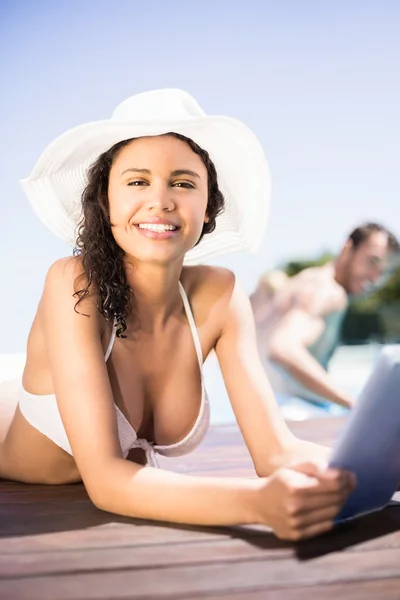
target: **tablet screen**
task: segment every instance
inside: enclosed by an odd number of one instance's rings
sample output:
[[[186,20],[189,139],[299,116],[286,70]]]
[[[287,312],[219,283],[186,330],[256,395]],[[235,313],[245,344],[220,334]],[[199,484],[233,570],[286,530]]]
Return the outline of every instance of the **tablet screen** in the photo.
[[[380,509],[387,505],[400,484],[400,346],[386,346],[382,351],[378,362],[347,419],[338,441],[333,450],[329,465],[333,467],[346,469],[355,473],[357,477],[356,488],[335,520],[341,521]]]

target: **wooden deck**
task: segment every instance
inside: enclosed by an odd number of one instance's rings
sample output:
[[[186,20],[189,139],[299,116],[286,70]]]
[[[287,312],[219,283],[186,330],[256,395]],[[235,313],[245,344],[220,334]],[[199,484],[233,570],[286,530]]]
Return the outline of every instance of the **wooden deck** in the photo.
[[[204,528],[176,526],[117,517],[94,508],[81,485],[59,486],[29,486],[4,481],[0,483],[0,600],[119,599],[183,599],[206,598],[210,600],[307,600],[311,599],[400,600],[400,507],[394,506],[341,527],[323,537],[298,544],[283,543],[263,527]],[[254,476],[249,456],[239,433],[235,427],[218,427],[211,430],[203,445],[193,454],[185,458],[162,460],[163,466],[185,472],[218,476],[239,475]],[[293,424],[293,429],[300,437],[326,443],[331,442],[341,425],[341,420],[327,419]]]

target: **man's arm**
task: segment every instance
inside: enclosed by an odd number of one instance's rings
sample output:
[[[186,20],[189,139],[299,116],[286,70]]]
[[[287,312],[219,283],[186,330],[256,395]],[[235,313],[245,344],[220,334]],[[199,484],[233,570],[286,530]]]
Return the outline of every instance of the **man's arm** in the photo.
[[[280,322],[274,329],[268,341],[267,355],[270,360],[280,365],[297,381],[314,393],[344,407],[352,407],[352,399],[333,382],[327,372],[312,355],[308,349],[323,333],[325,324],[322,314],[328,312],[330,308],[336,310],[325,301],[326,294],[316,291],[320,298],[314,298],[312,304],[307,305],[300,300],[298,304],[287,312]]]

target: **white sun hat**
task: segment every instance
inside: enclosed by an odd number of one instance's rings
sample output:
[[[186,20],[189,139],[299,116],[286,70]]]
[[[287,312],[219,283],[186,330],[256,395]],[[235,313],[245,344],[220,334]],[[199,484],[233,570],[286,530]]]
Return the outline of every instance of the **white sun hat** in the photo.
[[[76,239],[76,227],[81,217],[81,196],[87,182],[87,171],[100,155],[122,140],[175,132],[190,138],[208,152],[216,168],[219,186],[225,198],[225,210],[217,217],[215,231],[205,235],[199,244],[187,253],[185,260],[186,264],[194,264],[222,254],[243,250],[255,252],[259,247],[265,232],[269,211],[270,189],[270,175],[264,152],[254,133],[240,121],[227,116],[207,116],[193,97],[186,92],[178,89],[162,89],[137,94],[122,102],[115,110],[111,118],[74,127],[55,139],[44,151],[28,178],[20,182],[37,215],[51,231],[73,246]]]

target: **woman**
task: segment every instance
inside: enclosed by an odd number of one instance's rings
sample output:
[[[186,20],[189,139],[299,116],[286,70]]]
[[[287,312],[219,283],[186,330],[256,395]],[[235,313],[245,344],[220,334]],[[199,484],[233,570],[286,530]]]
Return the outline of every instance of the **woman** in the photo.
[[[50,145],[23,186],[37,213],[54,232],[71,241],[80,218],[74,258],[61,259],[51,266],[28,341],[27,358],[18,396],[5,384],[1,397],[3,415],[0,436],[0,476],[18,481],[49,484],[82,481],[96,507],[126,516],[205,525],[260,523],[269,524],[280,538],[298,539],[326,532],[354,485],[351,474],[320,468],[309,459],[326,455],[326,449],[295,439],[283,422],[257,355],[253,320],[248,300],[230,271],[206,266],[183,266],[184,259],[194,262],[222,251],[257,246],[264,232],[269,185],[268,171],[261,148],[247,127],[227,117],[207,117],[192,97],[178,90],[162,90],[137,95],[121,104],[110,120],[81,126],[68,132]],[[171,473],[157,468],[156,454],[176,455],[188,452],[200,443],[209,425],[209,408],[201,373],[203,360],[212,350],[216,352],[236,417],[254,462],[258,479],[213,479]]]

